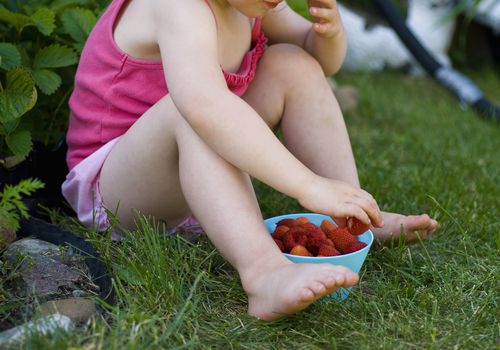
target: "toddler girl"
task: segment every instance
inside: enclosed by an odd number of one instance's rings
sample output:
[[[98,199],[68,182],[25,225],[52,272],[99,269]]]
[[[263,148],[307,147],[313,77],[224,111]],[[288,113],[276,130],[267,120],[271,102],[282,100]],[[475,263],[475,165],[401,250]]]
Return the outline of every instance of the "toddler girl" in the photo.
[[[346,50],[346,39],[335,0],[310,0],[309,11],[315,19],[314,25],[292,11],[284,0],[113,0],[92,31],[82,53],[70,102],[71,114],[67,137],[69,174],[62,190],[83,223],[90,226],[95,222],[102,231],[108,226],[103,207],[115,212],[123,225],[133,229],[135,211],[166,221],[171,228],[185,227],[198,221],[221,254],[237,269],[248,298],[248,313],[269,321],[302,310],[314,301],[340,287],[350,287],[358,281],[358,275],[344,267],[321,264],[293,264],[284,257],[266,230],[250,180],[252,176],[296,200],[309,211],[334,216],[342,224],[348,216],[374,225],[377,238],[383,240],[405,231],[407,240],[413,240],[417,231],[424,237],[435,230],[437,223],[426,215],[408,216],[381,212],[372,196],[360,187],[348,136],[340,109],[325,78],[340,69]],[[280,126],[285,140],[284,146],[273,132]]]

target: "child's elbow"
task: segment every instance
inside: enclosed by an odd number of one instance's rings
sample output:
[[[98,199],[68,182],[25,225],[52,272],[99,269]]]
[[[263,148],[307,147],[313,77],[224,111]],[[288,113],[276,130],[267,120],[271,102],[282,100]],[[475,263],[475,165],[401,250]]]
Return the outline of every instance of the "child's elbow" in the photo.
[[[343,64],[345,57],[345,55],[341,55],[343,56],[336,58],[338,59],[329,60],[321,64],[322,68],[324,72],[325,76],[330,76],[335,74],[339,72]]]
[[[181,115],[197,133],[203,133],[203,130],[207,128],[207,123],[211,116],[215,111],[217,99],[211,97],[206,92],[201,94],[193,94],[192,96],[174,101]]]

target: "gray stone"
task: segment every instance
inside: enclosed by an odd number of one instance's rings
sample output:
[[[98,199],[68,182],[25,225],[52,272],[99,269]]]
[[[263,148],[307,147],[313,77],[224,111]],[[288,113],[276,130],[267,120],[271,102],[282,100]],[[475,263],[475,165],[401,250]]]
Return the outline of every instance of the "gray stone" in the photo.
[[[72,320],[67,316],[59,314],[51,314],[10,329],[1,333],[0,334],[0,348],[4,348],[15,345],[17,343],[21,342],[32,334],[35,333],[46,335],[53,333],[56,329],[62,329],[66,331],[72,330],[75,326]]]
[[[78,289],[72,291],[72,296],[75,297],[84,297],[86,294],[86,292],[82,290]]]
[[[17,284],[23,295],[33,294],[39,296],[43,296],[60,293],[59,287],[74,288],[74,283],[80,280],[81,276],[79,272],[60,262],[51,258],[43,257],[37,260],[32,264],[25,264],[21,269],[21,276]]]
[[[50,257],[56,260],[61,260],[61,250],[58,246],[48,242],[36,239],[29,238],[25,238],[17,241],[10,245],[4,254],[5,259],[14,265],[18,264],[22,258],[28,256],[32,258],[45,257]]]
[[[40,306],[40,314],[43,316],[58,313],[69,317],[77,326],[86,323],[90,318],[90,317],[96,313],[96,308],[94,302],[91,300],[83,298],[69,298],[63,299],[50,301],[46,302]]]

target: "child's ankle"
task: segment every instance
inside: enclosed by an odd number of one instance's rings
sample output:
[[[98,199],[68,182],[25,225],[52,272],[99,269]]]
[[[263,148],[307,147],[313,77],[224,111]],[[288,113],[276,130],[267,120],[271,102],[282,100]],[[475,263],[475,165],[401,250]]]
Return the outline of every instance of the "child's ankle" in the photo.
[[[251,287],[258,278],[264,274],[269,273],[273,271],[282,266],[286,266],[293,263],[286,258],[283,254],[277,253],[273,251],[267,254],[261,255],[257,258],[250,264],[247,264],[247,266],[241,266],[237,268],[243,288],[248,292],[252,289]]]

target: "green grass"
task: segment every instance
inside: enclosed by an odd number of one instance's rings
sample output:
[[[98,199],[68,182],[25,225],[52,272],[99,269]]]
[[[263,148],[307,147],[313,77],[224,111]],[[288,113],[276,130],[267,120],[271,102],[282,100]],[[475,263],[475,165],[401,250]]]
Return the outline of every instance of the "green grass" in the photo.
[[[384,209],[406,213],[428,212],[441,222],[438,234],[424,243],[411,247],[401,246],[372,250],[362,270],[362,280],[345,302],[317,303],[298,315],[272,323],[258,321],[246,315],[246,298],[235,273],[205,238],[191,244],[179,238],[169,240],[147,225],[122,242],[110,242],[107,238],[88,231],[113,274],[117,293],[117,303],[106,307],[105,315],[96,317],[89,326],[68,334],[59,333],[52,337],[33,336],[23,347],[30,349],[62,349],[66,348],[109,349],[181,348],[294,349],[497,349],[500,341],[498,315],[500,295],[498,257],[500,249],[500,222],[498,218],[500,203],[500,125],[480,119],[473,111],[463,111],[449,94],[428,78],[409,78],[394,72],[343,74],[338,77],[341,83],[357,85],[362,100],[358,110],[346,116],[361,180],[365,188],[374,194]],[[261,184],[256,184],[263,212],[267,216],[303,210],[295,202]],[[496,70],[472,73],[473,78],[489,95],[499,97],[500,75]]]

